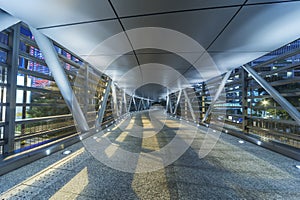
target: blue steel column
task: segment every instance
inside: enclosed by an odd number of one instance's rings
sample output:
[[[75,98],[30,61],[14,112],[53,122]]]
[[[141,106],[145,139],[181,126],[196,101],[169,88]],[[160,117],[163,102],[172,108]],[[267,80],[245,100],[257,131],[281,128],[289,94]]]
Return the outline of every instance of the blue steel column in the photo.
[[[6,100],[9,104],[6,110],[5,117],[5,121],[6,121],[5,125],[4,134],[4,145],[3,150],[4,154],[8,154],[14,151],[15,124],[16,104],[16,92],[17,88],[16,86],[17,82],[18,64],[19,49],[20,35],[20,24],[18,24],[13,27],[13,35],[10,35],[9,40],[10,45],[12,48],[11,52],[9,53],[8,60],[9,65],[7,73],[7,89]]]
[[[286,110],[293,119],[300,125],[300,114],[298,110],[290,103],[283,97],[281,96],[279,92],[275,89],[266,81],[261,77],[256,72],[252,67],[244,65],[245,66],[242,66],[253,78],[255,80],[269,93],[276,102],[280,104],[282,108]]]
[[[51,71],[57,85],[65,101],[72,113],[74,118],[76,121],[80,130],[80,131],[85,132],[89,131],[89,127],[83,113],[77,100],[63,68],[60,63],[59,60],[57,53],[52,42],[45,36],[39,32],[39,31],[32,27],[29,27],[31,31],[34,36],[38,46],[43,53],[44,58],[47,65]]]

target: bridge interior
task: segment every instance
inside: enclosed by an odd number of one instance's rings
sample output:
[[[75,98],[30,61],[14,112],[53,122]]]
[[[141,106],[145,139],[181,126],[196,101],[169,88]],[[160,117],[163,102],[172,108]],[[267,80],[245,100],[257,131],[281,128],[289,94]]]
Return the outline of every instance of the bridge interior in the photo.
[[[300,0],[162,0],[88,0],[56,0],[48,1],[28,0],[21,5],[19,0],[0,1],[0,199],[226,199],[300,199],[300,178],[300,27],[295,23],[300,17]]]

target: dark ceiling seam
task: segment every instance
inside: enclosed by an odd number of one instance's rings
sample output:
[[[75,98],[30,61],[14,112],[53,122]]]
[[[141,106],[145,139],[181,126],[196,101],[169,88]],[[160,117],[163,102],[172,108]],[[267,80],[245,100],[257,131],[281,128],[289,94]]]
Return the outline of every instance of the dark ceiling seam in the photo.
[[[131,15],[115,18],[108,18],[96,20],[87,21],[81,22],[77,22],[65,24],[62,24],[50,26],[41,27],[37,28],[39,30],[55,28],[77,25],[93,23],[101,22],[110,21],[121,19],[135,18],[140,17],[145,17],[149,16],[162,15],[176,13],[192,12],[196,11],[209,10],[219,9],[226,8],[231,8],[238,7],[242,6],[241,4],[237,4],[237,5],[224,6],[220,6],[203,8],[188,9],[171,11],[159,12],[145,14],[135,15]],[[265,2],[251,3],[244,5],[243,6],[248,7],[246,6],[261,5],[268,5],[284,3],[299,2],[300,0],[291,0],[287,1],[283,1],[269,2]]]
[[[105,19],[93,20],[89,21],[77,22],[65,24],[56,25],[41,27],[37,28],[37,30],[49,29],[53,28],[57,28],[61,27],[70,26],[78,25],[87,24],[101,22],[109,21],[113,20],[117,20],[117,18],[107,18]]]
[[[247,6],[252,5],[250,6],[257,5],[266,4],[264,5],[273,4],[278,4],[283,3],[296,2],[300,1],[300,0],[290,0],[288,1],[281,1],[271,2],[267,2],[261,3],[263,2],[247,4],[243,3],[244,4],[238,4],[226,6],[218,6],[202,8],[187,9],[170,11],[158,12],[151,13],[145,14],[131,15],[119,17],[121,19],[133,18],[140,17],[144,17],[156,15],[160,15],[178,13],[190,12],[206,10],[211,10],[227,8],[231,8]]]
[[[245,4],[246,6],[246,4],[248,0],[245,0],[244,2],[236,12],[226,24],[216,37],[210,44],[206,49],[207,51],[211,46],[218,38],[225,30],[233,20],[238,14],[243,7]],[[178,80],[179,78],[184,77],[184,73],[185,75],[194,65],[203,55],[206,52],[202,53],[199,57],[186,71],[182,73],[182,75],[168,85],[168,86],[172,84]]]
[[[226,24],[216,37],[210,44],[206,49],[208,52],[208,50],[220,36],[225,30],[233,20],[238,14],[245,4],[246,4],[248,0],[245,0],[244,4],[242,5],[241,6],[231,18]]]
[[[140,65],[140,63],[137,56],[136,51],[135,51],[133,46],[131,42],[124,26],[121,21],[121,20],[118,15],[111,1],[112,0],[108,0],[109,3],[119,22],[122,28],[122,29],[126,36],[128,40],[128,42],[129,42],[135,57],[140,70],[140,71],[142,82],[142,84],[144,79],[143,78],[142,71]]]

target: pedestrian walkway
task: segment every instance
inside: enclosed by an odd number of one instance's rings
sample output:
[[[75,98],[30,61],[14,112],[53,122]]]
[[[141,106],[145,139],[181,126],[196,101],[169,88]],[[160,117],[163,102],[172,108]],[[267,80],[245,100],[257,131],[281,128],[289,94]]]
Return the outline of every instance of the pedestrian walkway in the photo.
[[[162,111],[155,111],[135,113],[123,120],[116,126],[109,127],[82,142],[67,148],[73,152],[66,156],[62,152],[57,152],[35,162],[0,177],[0,187],[1,199],[119,199],[262,199],[300,199],[300,169],[295,168],[299,162],[247,142],[242,143],[238,138],[222,133],[211,151],[203,158],[199,159],[199,151],[207,137],[207,127],[198,127],[190,123],[169,117],[164,116]],[[167,166],[163,166],[168,163],[162,159],[158,159],[150,152],[157,152],[175,140],[177,134],[184,140],[183,144],[187,145],[187,150],[177,159]],[[138,155],[138,159],[133,164],[131,158],[122,156],[121,150]],[[101,162],[102,157],[96,157],[100,154],[105,154],[106,162],[111,158],[115,161],[119,158],[118,164]],[[173,147],[162,153],[175,153],[166,157],[172,159],[174,154],[181,152]],[[103,140],[110,141],[110,145],[104,147],[100,145]],[[182,151],[186,146],[177,147]],[[133,169],[135,173],[125,172]],[[157,166],[154,172],[150,169]],[[149,161],[145,158],[149,154]],[[112,167],[119,166],[119,170]],[[148,166],[144,165],[151,161]],[[146,155],[144,159],[141,155]]]

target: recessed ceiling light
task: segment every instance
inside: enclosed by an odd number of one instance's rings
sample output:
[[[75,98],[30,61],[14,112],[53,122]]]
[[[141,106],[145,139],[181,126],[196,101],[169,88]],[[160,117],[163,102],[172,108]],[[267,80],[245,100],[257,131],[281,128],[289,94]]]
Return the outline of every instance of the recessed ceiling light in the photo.
[[[261,145],[263,143],[261,141],[257,141],[257,145]]]
[[[107,129],[107,131],[110,131],[110,129]]]
[[[228,130],[225,130],[225,133],[228,133]]]
[[[67,155],[71,153],[73,151],[69,150],[66,150],[62,152],[62,154]]]
[[[246,143],[242,140],[237,141],[241,144]]]

